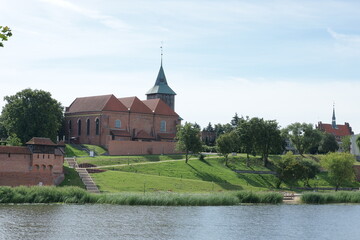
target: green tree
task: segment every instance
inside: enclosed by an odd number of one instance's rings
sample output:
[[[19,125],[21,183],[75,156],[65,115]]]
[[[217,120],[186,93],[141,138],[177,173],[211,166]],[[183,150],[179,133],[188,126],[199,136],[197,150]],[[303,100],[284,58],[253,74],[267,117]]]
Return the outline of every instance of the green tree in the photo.
[[[243,120],[239,121],[236,131],[237,135],[238,133],[241,152],[243,152],[247,154],[246,163],[249,168],[250,164],[250,160],[249,158],[250,154],[254,156],[256,156],[256,148],[255,150],[256,143],[256,139],[257,135],[256,126],[257,120],[254,118],[250,120],[248,117],[245,119],[241,119]]]
[[[6,27],[0,26],[0,47],[3,47],[4,46],[2,42],[3,41],[7,41],[9,37],[13,36],[12,35],[12,33],[9,27],[5,26]]]
[[[236,128],[240,120],[240,118],[239,118],[237,113],[235,113],[235,115],[231,121],[231,126],[234,128]]]
[[[357,145],[360,150],[360,135],[358,138],[357,136],[356,143]]]
[[[299,154],[303,156],[304,153],[309,152],[313,147],[313,149],[317,149],[319,144],[321,140],[321,134],[318,130],[314,129],[313,128],[312,124],[300,123],[297,122],[290,125],[286,128],[285,127],[286,137],[288,137],[295,147],[298,150]]]
[[[224,134],[217,138],[216,142],[217,152],[224,156],[225,160],[225,165],[228,166],[228,155],[231,153],[236,151],[238,146],[239,139],[238,136],[234,130],[233,132],[227,133]]]
[[[316,162],[314,160],[308,159],[304,159],[300,160],[300,181],[301,179],[304,183],[304,186],[309,187],[311,187],[309,183],[310,178],[311,179],[314,179],[319,172],[320,174],[320,165]]]
[[[342,142],[341,147],[344,152],[350,152],[351,146],[351,137],[349,136],[345,136],[342,138]]]
[[[19,92],[12,96],[3,97],[7,104],[3,108],[1,117],[3,125],[10,137],[13,134],[20,138],[22,143],[29,141],[33,137],[47,137],[55,141],[58,131],[61,126],[63,117],[63,108],[59,102],[52,98],[50,93],[42,90],[36,90],[26,89],[20,92]]]
[[[186,156],[186,161],[184,162],[188,163],[189,155],[190,153],[195,154],[199,153],[202,149],[202,146],[200,136],[200,129],[194,124],[192,124],[187,122],[183,125],[178,125],[177,127],[177,131],[176,138],[177,142],[176,146],[178,150],[183,151],[184,151]]]
[[[284,148],[285,142],[281,134],[278,124],[275,120],[266,120],[260,119],[257,124],[258,124],[257,134],[256,141],[256,145],[257,151],[261,154],[265,168],[268,164],[268,155],[271,153],[278,153],[282,152]]]
[[[7,144],[11,146],[20,146],[22,145],[21,140],[16,136],[17,135],[13,133],[13,134],[10,135],[7,139]]]
[[[280,158],[278,159],[274,159],[273,162],[275,170],[277,174],[278,179],[276,183],[276,188],[280,188],[281,184],[284,182],[293,182],[299,179],[300,177],[300,171],[299,171],[301,167],[299,163],[296,159],[292,152],[288,152]]]
[[[345,183],[349,182],[354,180],[354,172],[353,165],[355,161],[355,160],[354,156],[349,153],[342,153],[337,152],[333,153],[329,153],[322,158],[321,161],[321,165],[328,171],[328,175],[335,186],[337,191],[339,187]]]
[[[319,147],[318,146],[319,153],[325,154],[329,152],[334,152],[338,150],[339,148],[339,146],[334,135],[329,133],[324,132],[323,134],[322,132],[322,138],[320,142]]]

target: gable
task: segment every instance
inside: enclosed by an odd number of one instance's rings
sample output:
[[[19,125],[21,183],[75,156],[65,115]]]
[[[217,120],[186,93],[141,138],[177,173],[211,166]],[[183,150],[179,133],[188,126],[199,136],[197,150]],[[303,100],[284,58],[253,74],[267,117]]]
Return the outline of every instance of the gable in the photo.
[[[113,95],[103,95],[99,96],[94,96],[88,97],[76,98],[71,105],[67,108],[66,112],[69,113],[83,112],[100,111],[108,110],[109,111],[125,111],[127,110],[125,106]]]
[[[149,107],[136,97],[129,97],[125,98],[119,98],[118,100],[122,103],[124,104],[127,109],[130,109],[130,112],[142,113],[146,113],[151,114],[152,112]]]
[[[148,100],[144,100],[143,103],[147,106],[155,113],[160,115],[177,116],[179,115],[171,109],[165,102],[160,99],[150,99]]]

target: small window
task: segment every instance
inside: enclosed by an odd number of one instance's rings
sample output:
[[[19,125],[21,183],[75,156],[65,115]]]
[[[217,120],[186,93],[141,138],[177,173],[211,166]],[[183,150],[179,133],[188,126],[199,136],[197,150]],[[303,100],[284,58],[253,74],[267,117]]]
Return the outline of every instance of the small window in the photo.
[[[72,121],[70,119],[68,123],[69,129],[70,131],[72,128]]]
[[[10,158],[11,157],[11,153],[8,153],[8,157]]]
[[[160,124],[160,131],[162,132],[166,132],[166,121],[164,120],[162,120]]]
[[[86,123],[87,125],[87,129],[86,127],[87,131],[87,135],[90,135],[90,119],[87,119]]]
[[[116,120],[115,123],[115,128],[121,128],[121,121],[120,120]]]
[[[79,118],[78,123],[78,136],[82,135],[81,134],[81,121]]]
[[[95,128],[96,132],[95,130],[97,136],[98,134],[99,136],[99,121],[98,117],[95,121],[96,129]]]

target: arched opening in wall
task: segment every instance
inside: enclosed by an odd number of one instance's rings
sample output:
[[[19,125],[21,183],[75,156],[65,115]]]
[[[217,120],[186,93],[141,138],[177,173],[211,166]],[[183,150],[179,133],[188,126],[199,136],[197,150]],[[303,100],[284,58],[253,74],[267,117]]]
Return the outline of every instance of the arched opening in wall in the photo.
[[[160,123],[160,132],[166,132],[166,121],[164,120],[163,119]]]
[[[81,134],[81,119],[79,119],[77,123],[78,125],[78,136],[82,135]]]
[[[99,120],[100,119],[96,118],[95,123],[95,129],[96,135],[99,135]]]
[[[46,169],[46,165],[42,165],[42,169],[45,170]]]
[[[40,169],[39,165],[35,164],[37,165],[34,165],[35,169],[38,170]]]
[[[53,165],[48,165],[49,170],[52,171],[53,167]]]
[[[121,121],[120,120],[116,120],[115,123],[115,128],[121,128]]]
[[[87,127],[87,129],[86,127],[87,131],[86,129],[87,135],[90,135],[90,119],[87,119],[86,123]]]

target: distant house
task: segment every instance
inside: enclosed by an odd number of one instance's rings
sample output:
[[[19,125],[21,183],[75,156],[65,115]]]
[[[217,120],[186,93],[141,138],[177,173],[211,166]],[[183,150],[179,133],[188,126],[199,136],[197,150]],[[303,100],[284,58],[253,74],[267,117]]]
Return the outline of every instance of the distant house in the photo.
[[[335,108],[333,108],[332,122],[331,124],[323,123],[320,121],[316,127],[318,129],[324,132],[326,132],[334,135],[338,143],[341,145],[342,141],[342,138],[346,136],[350,136],[354,134],[354,133],[351,128],[349,123],[345,122],[345,124],[343,125],[337,124],[336,121],[335,112]]]
[[[23,185],[27,186],[38,185],[58,185],[63,181],[64,177],[63,167],[64,159],[64,144],[56,144],[47,138],[33,138],[25,144],[27,146],[0,146],[0,185],[11,186],[18,186]]]
[[[176,152],[175,147],[176,126],[181,123],[181,118],[174,110],[175,98],[174,100],[175,92],[168,86],[163,69],[162,64],[154,86],[147,93],[147,100],[141,100],[136,97],[130,97],[118,98],[111,94],[107,95],[76,98],[66,110],[65,115],[65,123],[67,141],[82,144],[91,144],[103,146],[107,149],[110,155],[128,155],[151,154],[167,154]]]
[[[358,161],[360,160],[360,151],[358,146],[356,142],[357,138],[360,137],[360,134],[356,134],[358,135],[352,135],[351,138],[351,148],[350,150],[351,154],[355,155],[356,156]]]

